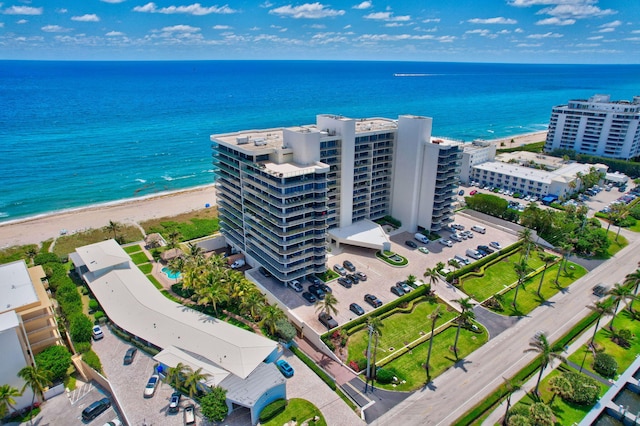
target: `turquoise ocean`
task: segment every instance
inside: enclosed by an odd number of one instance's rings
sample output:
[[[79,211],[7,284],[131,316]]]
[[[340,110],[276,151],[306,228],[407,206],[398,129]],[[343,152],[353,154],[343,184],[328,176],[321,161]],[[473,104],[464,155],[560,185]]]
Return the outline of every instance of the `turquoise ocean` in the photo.
[[[612,99],[629,99],[640,94],[640,65],[543,65],[406,62],[293,61],[77,62],[30,61],[0,61],[0,222],[53,212],[210,184],[214,181],[209,135],[217,133],[315,123],[316,114],[337,114],[355,118],[372,117],[396,118],[403,113],[433,117],[433,135],[461,140],[488,139],[546,130],[552,106],[598,94],[611,94]]]

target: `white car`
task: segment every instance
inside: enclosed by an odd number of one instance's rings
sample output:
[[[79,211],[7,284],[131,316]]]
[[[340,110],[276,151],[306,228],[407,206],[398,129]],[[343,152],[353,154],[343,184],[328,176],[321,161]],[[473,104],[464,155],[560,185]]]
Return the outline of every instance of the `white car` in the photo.
[[[149,379],[145,387],[143,394],[145,398],[149,398],[153,396],[158,385],[159,381],[159,376],[155,374],[149,378]]]
[[[94,340],[99,340],[103,338],[104,336],[103,331],[102,331],[100,326],[96,325],[92,328],[92,336]]]
[[[490,245],[495,248],[499,250],[501,250],[503,248],[500,244],[499,242],[493,241],[489,243],[491,244]]]
[[[118,419],[116,418],[104,424],[103,426],[122,426],[122,422]]]
[[[453,247],[453,244],[451,240],[441,239],[437,241],[442,245],[449,247]]]

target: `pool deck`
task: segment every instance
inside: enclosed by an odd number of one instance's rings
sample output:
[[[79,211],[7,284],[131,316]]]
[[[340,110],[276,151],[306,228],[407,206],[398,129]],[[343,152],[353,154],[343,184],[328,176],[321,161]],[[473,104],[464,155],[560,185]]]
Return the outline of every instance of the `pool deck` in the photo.
[[[629,412],[626,407],[618,406],[613,400],[617,395],[628,383],[636,386],[640,386],[640,380],[633,377],[640,368],[640,356],[636,356],[635,360],[630,366],[613,384],[604,396],[596,403],[592,409],[579,424],[579,426],[589,426],[595,423],[600,414],[608,409],[625,417],[625,424],[636,424],[640,413],[636,412]]]

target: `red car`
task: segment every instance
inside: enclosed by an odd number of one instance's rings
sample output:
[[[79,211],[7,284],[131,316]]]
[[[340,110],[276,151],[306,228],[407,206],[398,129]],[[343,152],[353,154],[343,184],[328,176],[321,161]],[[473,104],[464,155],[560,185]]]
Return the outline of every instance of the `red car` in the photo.
[[[477,190],[473,190],[468,193],[472,196],[476,194],[477,192]]]

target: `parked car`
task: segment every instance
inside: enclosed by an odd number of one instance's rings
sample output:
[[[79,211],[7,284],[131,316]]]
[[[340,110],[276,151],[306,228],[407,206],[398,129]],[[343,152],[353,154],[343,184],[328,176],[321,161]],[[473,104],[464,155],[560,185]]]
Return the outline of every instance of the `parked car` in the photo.
[[[491,244],[490,245],[495,248],[499,250],[501,250],[503,248],[500,244],[499,242],[493,241],[489,243]]]
[[[417,248],[417,244],[414,242],[410,240],[406,240],[408,241],[405,241],[405,245],[409,247],[414,249]]]
[[[132,364],[136,354],[137,354],[137,349],[138,348],[130,347],[126,352],[124,356],[123,363],[124,365],[128,365]]]
[[[364,299],[365,301],[375,308],[382,306],[382,303],[375,295],[371,294],[365,294]]]
[[[469,231],[471,230],[466,230],[467,231],[463,231],[461,234],[465,235],[470,239],[474,238],[473,232]]]
[[[188,405],[184,408],[184,424],[187,425],[195,425],[196,421],[195,412],[195,406],[192,404]]]
[[[366,281],[367,279],[367,275],[364,273],[359,271],[358,273],[357,271],[355,275],[362,281]]]
[[[289,378],[293,376],[294,374],[294,370],[286,360],[281,359],[276,362],[277,369],[278,368],[283,375],[284,377]]]
[[[470,191],[469,195],[473,196],[474,195],[477,193],[477,190],[473,189],[475,190]]]
[[[464,190],[460,190],[458,193],[459,196],[463,196],[464,194]]]
[[[343,276],[347,274],[347,270],[343,267],[337,264],[333,266],[333,270],[339,274]]]
[[[349,306],[350,311],[351,311],[354,313],[359,316],[363,315],[365,312],[364,310],[359,304],[355,303],[351,303]]]
[[[302,292],[304,289],[300,282],[297,280],[292,280],[289,284],[289,286],[297,292]]]
[[[235,260],[230,266],[232,269],[237,269],[241,268],[245,266],[246,262],[244,259],[239,259]]]
[[[344,287],[347,288],[351,288],[352,286],[352,281],[347,278],[343,277],[339,277],[341,278],[338,278],[338,283]]]
[[[149,378],[149,379],[145,387],[143,394],[145,398],[149,398],[153,396],[155,393],[159,380],[159,376],[155,374]]]
[[[456,233],[455,233],[450,236],[450,239],[457,242],[461,242],[462,241],[462,237],[461,237]]]
[[[303,291],[302,296],[307,302],[311,303],[315,303],[317,300],[316,296],[313,294],[309,292],[304,292]]]
[[[109,408],[110,408],[111,404],[110,400],[107,398],[103,398],[94,402],[84,409],[81,414],[82,420],[86,422],[92,420],[97,417]]]
[[[352,281],[353,284],[358,284],[360,280],[356,274],[349,274],[344,278],[346,278]]]
[[[327,329],[332,329],[338,326],[338,324],[336,320],[330,315],[325,312],[323,312],[319,314],[318,319]]]
[[[399,281],[401,282],[396,283],[396,286],[400,288],[405,292],[403,293],[408,293],[414,289],[410,286],[404,281]]]
[[[173,413],[177,413],[179,410],[180,403],[181,397],[181,393],[179,392],[175,392],[171,395],[168,412]]]
[[[455,223],[453,223],[449,226],[452,228],[458,230],[463,230],[466,228],[463,225]]]
[[[429,254],[429,250],[425,247],[419,247],[418,250],[419,251],[422,253],[427,254]]]
[[[356,271],[356,267],[355,266],[351,261],[347,260],[346,259],[343,263],[343,267],[348,271],[350,272],[354,272]]]
[[[313,284],[308,287],[308,291],[313,294],[316,298],[321,300],[325,298],[325,294],[320,285],[317,285]]]
[[[322,283],[318,284],[317,284],[320,288],[325,294],[330,293],[332,293],[332,288],[326,284]]]
[[[445,239],[441,239],[437,241],[442,245],[449,247],[452,247],[453,245],[452,241],[450,240]]]
[[[491,248],[485,245],[478,245],[477,248],[478,252],[479,251],[483,254],[489,254],[494,253],[494,249]]]
[[[117,418],[114,419],[104,424],[103,426],[122,426],[122,422]]]
[[[405,293],[401,287],[396,286],[392,286],[391,288],[390,286],[390,291],[397,296],[401,296],[405,294]]]
[[[318,285],[323,284],[322,280],[320,280],[317,276],[313,275],[312,275],[307,278],[307,279],[311,284],[315,284]]]
[[[424,244],[428,244],[430,241],[427,236],[421,233],[416,233],[415,235],[414,233],[414,238],[418,241]]]
[[[92,329],[92,336],[94,340],[99,340],[103,338],[104,336],[103,331],[102,331],[100,326],[99,325],[95,325]]]

